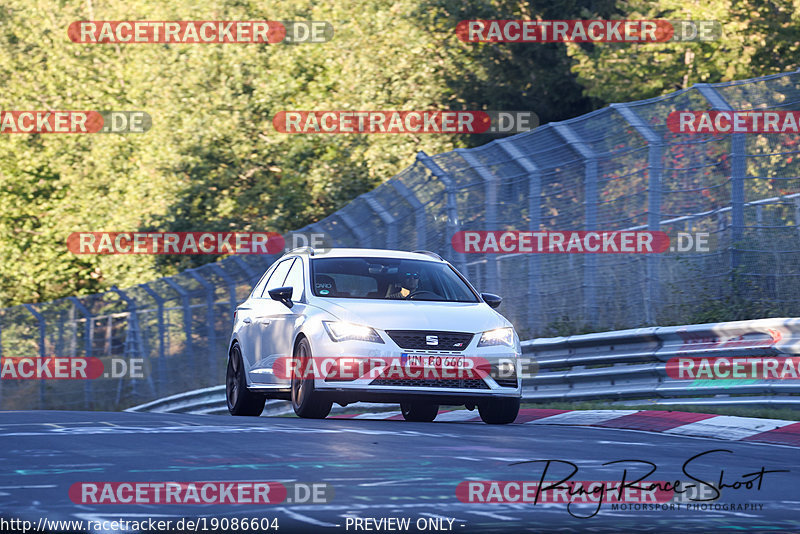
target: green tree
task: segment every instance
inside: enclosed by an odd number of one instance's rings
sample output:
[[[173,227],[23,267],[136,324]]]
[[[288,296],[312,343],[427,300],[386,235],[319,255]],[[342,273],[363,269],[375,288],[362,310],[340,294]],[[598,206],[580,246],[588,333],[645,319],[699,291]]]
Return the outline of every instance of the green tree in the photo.
[[[568,52],[574,62],[572,68],[587,95],[606,103],[644,99],[687,88],[695,83],[711,83],[735,80],[789,71],[800,66],[800,4],[795,0],[718,0],[688,3],[680,0],[631,0],[616,3],[622,19],[654,19],[719,21],[723,35],[718,40],[708,41],[629,44],[617,43],[567,44]],[[601,18],[598,11],[588,18]]]

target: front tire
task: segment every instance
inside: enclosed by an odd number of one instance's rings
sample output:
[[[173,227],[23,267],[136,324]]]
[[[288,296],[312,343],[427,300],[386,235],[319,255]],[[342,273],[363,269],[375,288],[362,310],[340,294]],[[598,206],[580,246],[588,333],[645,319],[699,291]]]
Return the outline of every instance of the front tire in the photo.
[[[244,366],[239,346],[237,342],[231,349],[229,356],[226,374],[226,397],[228,409],[232,416],[259,416],[262,412],[264,408],[267,396],[251,392],[247,387]]]
[[[296,415],[302,418],[323,419],[329,414],[332,407],[332,402],[323,400],[318,392],[314,391],[314,379],[313,372],[311,378],[304,378],[309,372],[312,355],[310,345],[306,338],[301,338],[296,346],[293,357],[295,361],[292,367],[293,371],[291,382],[291,398],[292,406]]]
[[[401,402],[401,413],[406,421],[415,422],[432,422],[438,414],[439,406],[438,404],[433,404],[417,402]]]
[[[517,417],[520,407],[520,398],[494,398],[478,406],[479,413],[482,421],[488,424],[508,424],[513,422]]]

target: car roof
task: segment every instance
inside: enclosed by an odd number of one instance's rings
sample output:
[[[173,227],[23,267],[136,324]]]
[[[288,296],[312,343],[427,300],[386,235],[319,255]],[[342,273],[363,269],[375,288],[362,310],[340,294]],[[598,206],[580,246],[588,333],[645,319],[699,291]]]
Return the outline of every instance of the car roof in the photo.
[[[436,262],[443,262],[444,260],[436,254],[428,252],[413,252],[383,249],[361,248],[332,248],[320,250],[314,250],[312,255],[310,247],[306,247],[291,251],[287,254],[295,255],[312,256],[316,258],[357,257],[363,257],[368,258],[372,257],[391,258],[422,260]]]

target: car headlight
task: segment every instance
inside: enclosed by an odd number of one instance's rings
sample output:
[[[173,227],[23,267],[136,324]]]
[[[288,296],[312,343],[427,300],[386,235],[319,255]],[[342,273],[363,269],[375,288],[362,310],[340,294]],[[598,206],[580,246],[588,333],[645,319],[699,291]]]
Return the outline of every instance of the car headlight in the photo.
[[[514,332],[512,327],[505,327],[483,332],[477,347],[490,346],[498,346],[503,345],[513,347],[514,345]]]
[[[323,325],[331,339],[336,342],[350,340],[354,340],[381,343],[385,343],[373,328],[352,323],[344,322],[323,321]]]

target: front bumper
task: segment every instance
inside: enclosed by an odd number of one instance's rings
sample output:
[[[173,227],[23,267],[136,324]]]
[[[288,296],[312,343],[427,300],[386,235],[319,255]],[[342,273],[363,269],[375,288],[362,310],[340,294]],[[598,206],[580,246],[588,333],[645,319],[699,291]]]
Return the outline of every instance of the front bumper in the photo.
[[[437,380],[417,380],[409,379],[395,380],[378,378],[375,371],[361,378],[344,381],[315,377],[314,390],[338,402],[397,402],[412,397],[417,400],[428,400],[442,404],[463,404],[493,397],[521,397],[520,370],[518,345],[514,347],[503,346],[477,347],[480,336],[476,334],[463,351],[446,351],[407,349],[400,347],[384,332],[379,332],[384,344],[359,341],[333,342],[325,331],[317,331],[310,340],[314,358],[344,358],[367,359],[372,358],[392,362],[403,361],[403,355],[428,355],[446,357],[462,356],[479,360],[492,366],[493,372],[481,378],[462,379],[456,378],[441,378]],[[501,378],[494,371],[500,363],[514,365],[514,375],[509,380],[508,372]]]
[[[341,404],[349,404],[357,402],[390,403],[398,403],[411,400],[442,405],[452,405],[479,404],[493,398],[520,398],[520,393],[507,388],[503,388],[510,391],[492,391],[478,395],[465,392],[461,393],[450,391],[442,391],[431,388],[424,391],[420,390],[400,389],[381,387],[370,387],[365,389],[349,388],[332,388],[319,391],[320,396]]]

